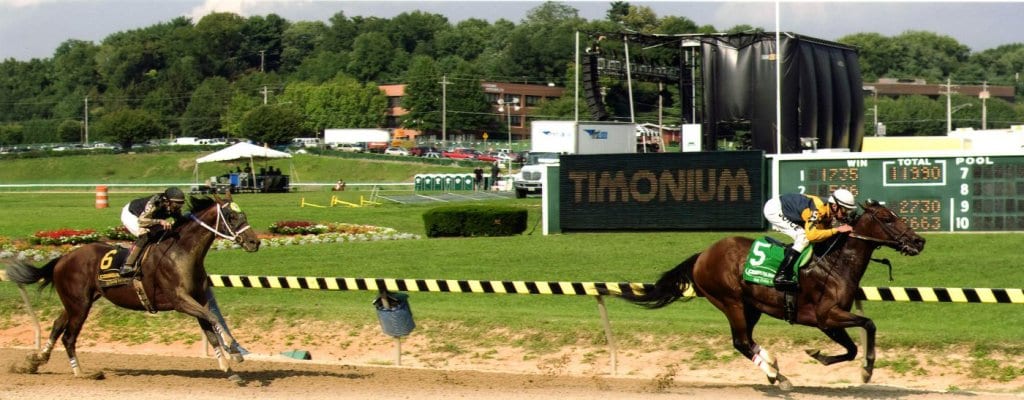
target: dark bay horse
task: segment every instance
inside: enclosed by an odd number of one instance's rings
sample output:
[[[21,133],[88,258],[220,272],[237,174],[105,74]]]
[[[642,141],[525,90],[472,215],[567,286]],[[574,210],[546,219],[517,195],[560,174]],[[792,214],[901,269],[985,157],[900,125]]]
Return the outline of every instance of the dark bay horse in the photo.
[[[845,354],[831,356],[815,351],[807,351],[813,358],[825,365],[852,360],[857,356],[857,346],[844,329],[854,327],[862,328],[868,333],[861,379],[867,384],[872,376],[875,357],[875,324],[868,318],[850,313],[861,280],[874,251],[881,246],[888,246],[906,255],[918,255],[923,249],[925,240],[917,234],[894,212],[875,201],[861,204],[865,212],[850,222],[854,229],[852,233],[839,235],[828,241],[815,245],[812,261],[799,270],[800,292],[796,294],[796,323],[817,328],[847,350]],[[784,294],[773,288],[745,282],[742,276],[744,263],[752,243],[750,238],[730,237],[718,241],[705,250],[692,256],[661,276],[652,289],[643,294],[623,293],[622,298],[649,308],[661,308],[681,298],[686,290],[692,286],[700,298],[704,297],[727,316],[730,326],[734,347],[766,373],[770,383],[779,382],[780,389],[791,390],[792,384],[779,372],[776,359],[751,339],[754,327],[763,313],[782,320],[784,316]]]
[[[193,197],[187,218],[177,221],[161,240],[148,246],[141,264],[141,283],[145,296],[140,295],[132,284],[102,288],[99,283],[98,274],[101,267],[110,267],[116,249],[114,245],[97,243],[87,244],[49,262],[39,269],[22,261],[9,265],[6,270],[9,280],[22,284],[32,284],[42,279],[41,288],[52,283],[65,309],[54,322],[49,338],[41,352],[30,356],[27,371],[34,372],[38,366],[47,362],[58,338],[63,341],[75,377],[102,378],[102,372],[89,375],[84,374],[76,356],[76,341],[93,304],[99,298],[104,297],[114,304],[131,310],[168,311],[174,310],[196,318],[205,335],[214,345],[220,368],[226,372],[231,370],[223,354],[230,352],[237,362],[242,358],[229,349],[237,349],[235,341],[206,306],[207,275],[203,262],[206,254],[217,237],[230,239],[249,252],[257,251],[260,244],[259,237],[251,230],[245,215],[230,198]]]

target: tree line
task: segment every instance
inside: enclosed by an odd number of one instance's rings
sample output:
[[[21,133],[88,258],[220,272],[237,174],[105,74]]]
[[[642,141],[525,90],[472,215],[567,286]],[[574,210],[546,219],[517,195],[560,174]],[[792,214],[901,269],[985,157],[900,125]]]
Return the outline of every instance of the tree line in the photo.
[[[378,89],[379,84],[408,83],[403,105],[410,112],[399,122],[402,126],[432,133],[442,130],[441,80],[445,80],[446,128],[453,133],[503,132],[501,119],[492,109],[480,87],[482,81],[572,85],[575,32],[631,32],[668,34],[721,32],[712,25],[700,25],[685,16],[658,16],[648,7],[613,1],[602,20],[585,20],[570,3],[546,2],[530,10],[521,21],[469,19],[453,23],[442,15],[414,11],[387,18],[334,15],[327,21],[289,21],[275,14],[245,17],[230,13],[212,13],[196,21],[183,17],[137,29],[113,33],[97,43],[72,38],[60,44],[49,58],[18,61],[10,58],[0,63],[0,145],[81,141],[88,117],[89,138],[118,142],[125,148],[148,139],[171,136],[246,137],[260,142],[283,143],[293,137],[314,136],[325,128],[372,128],[384,126],[389,101]],[[952,77],[955,82],[1014,86],[1019,97],[1024,91],[1018,75],[1024,68],[1024,43],[1010,44],[976,53],[952,38],[928,32],[910,31],[893,37],[861,32],[836,41],[858,47],[865,83],[881,77],[924,78],[932,82]],[[892,136],[933,132],[923,121],[944,120],[944,100],[903,98],[879,100],[878,114]],[[1022,106],[991,98],[987,103],[989,128],[1024,122]],[[669,99],[663,105],[670,111],[674,89],[642,84],[635,89],[640,118],[652,118],[658,93]],[[572,90],[564,98],[540,104],[534,118],[572,118]],[[964,125],[980,123],[981,107],[970,107],[957,113]],[[679,109],[666,112],[666,123],[679,123]],[[723,31],[733,33],[760,29],[741,24]],[[613,116],[629,115],[612,101],[609,110]]]

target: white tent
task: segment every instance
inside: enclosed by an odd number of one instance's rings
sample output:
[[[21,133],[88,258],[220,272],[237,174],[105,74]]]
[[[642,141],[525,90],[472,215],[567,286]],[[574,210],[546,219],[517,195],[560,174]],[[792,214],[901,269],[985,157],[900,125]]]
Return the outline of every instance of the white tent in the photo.
[[[194,173],[197,185],[199,181],[199,164],[211,162],[221,162],[243,160],[248,160],[251,171],[256,172],[254,163],[254,159],[291,158],[291,154],[284,152],[244,142],[240,142],[233,145],[202,157],[196,158],[196,165]],[[289,168],[293,171],[293,166]],[[250,178],[250,182],[255,181]]]

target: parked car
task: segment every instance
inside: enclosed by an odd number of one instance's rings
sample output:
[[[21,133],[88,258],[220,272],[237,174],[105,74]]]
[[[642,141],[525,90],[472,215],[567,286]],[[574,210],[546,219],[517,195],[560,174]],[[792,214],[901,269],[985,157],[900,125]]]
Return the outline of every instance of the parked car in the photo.
[[[399,147],[389,147],[385,149],[384,154],[389,155],[405,156],[409,156],[411,154],[406,149]]]
[[[491,162],[498,161],[499,157],[494,153],[481,153],[476,156],[476,160],[487,162]]]
[[[356,144],[342,143],[336,145],[334,149],[339,151],[346,152],[362,153],[366,150],[361,146]]]
[[[440,154],[440,151],[436,147],[430,146],[416,146],[409,149],[410,155],[422,157],[424,156],[424,154],[432,152]]]
[[[423,153],[422,157],[427,158],[442,158],[442,154],[439,152],[434,151],[431,151]]]
[[[459,159],[474,159],[480,154],[477,150],[469,148],[455,148],[455,149],[443,151],[442,156],[446,158]]]

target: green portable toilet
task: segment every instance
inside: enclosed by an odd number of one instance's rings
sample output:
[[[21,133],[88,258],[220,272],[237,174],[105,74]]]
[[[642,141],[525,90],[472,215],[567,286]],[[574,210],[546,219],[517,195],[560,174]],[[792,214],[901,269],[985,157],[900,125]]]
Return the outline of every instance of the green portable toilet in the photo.
[[[420,191],[424,190],[424,178],[422,175],[418,174],[414,176],[414,191]]]

